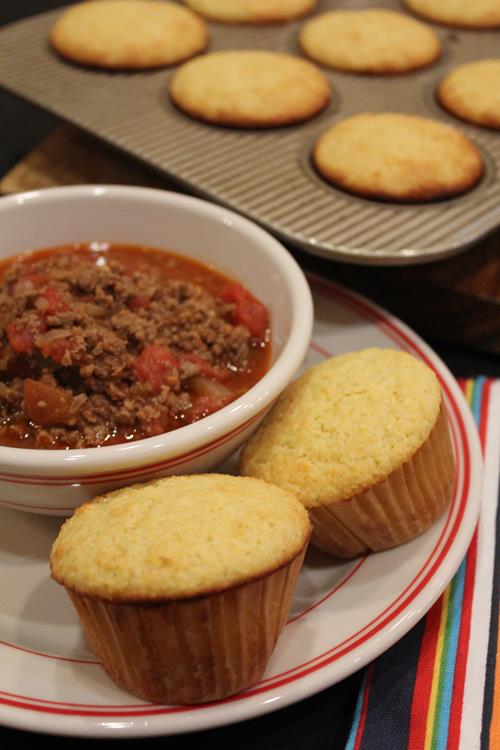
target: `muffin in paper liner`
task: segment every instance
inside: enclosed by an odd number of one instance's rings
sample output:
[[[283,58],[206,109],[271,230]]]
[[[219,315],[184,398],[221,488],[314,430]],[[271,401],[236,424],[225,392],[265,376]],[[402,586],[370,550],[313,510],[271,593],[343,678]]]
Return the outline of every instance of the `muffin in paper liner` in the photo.
[[[370,348],[333,357],[309,369],[283,392],[272,410],[244,448],[240,460],[240,470],[245,475],[272,481],[297,495],[309,512],[313,527],[311,543],[336,557],[350,558],[367,552],[384,550],[411,540],[426,529],[441,515],[453,495],[456,472],[446,410],[438,378],[424,362],[400,350]]]
[[[262,677],[290,610],[293,594],[311,533],[310,516],[293,494],[262,480],[216,474],[168,478],[111,492],[81,506],[63,525],[53,545],[50,560],[52,577],[66,589],[77,611],[90,646],[113,681],[123,689],[148,701],[169,704],[193,704],[218,700],[251,687]]]
[[[324,551],[338,557],[350,558],[367,552],[387,549],[410,540],[428,528],[443,513],[451,498],[455,484],[454,461],[445,408],[441,407],[439,418],[429,437],[413,457],[392,472],[385,480],[362,492],[344,501],[318,506],[309,510],[313,526],[312,543]]]
[[[173,704],[193,704],[221,699],[255,685],[262,677],[288,615],[306,548],[287,565],[263,578],[234,589],[190,600],[180,600],[153,604],[108,602],[69,591],[91,647],[114,682],[127,691],[151,702]]]

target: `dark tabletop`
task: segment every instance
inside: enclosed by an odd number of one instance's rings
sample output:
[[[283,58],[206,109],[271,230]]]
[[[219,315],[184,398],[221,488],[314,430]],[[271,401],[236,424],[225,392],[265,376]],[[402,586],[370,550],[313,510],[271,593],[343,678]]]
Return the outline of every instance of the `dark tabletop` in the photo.
[[[182,750],[193,745],[200,747],[202,743],[213,747],[268,750],[311,748],[315,750],[336,750],[344,748],[361,677],[359,672],[339,684],[303,701],[260,718],[209,731],[162,738],[119,741],[121,745],[176,748]],[[0,89],[0,178],[50,131],[58,123],[54,117],[15,97]],[[500,377],[500,357],[446,343],[434,340],[427,335],[426,339],[446,363],[456,377],[473,377],[479,375]],[[4,0],[0,5],[0,26],[34,14],[71,4],[60,0]],[[303,267],[336,279],[337,267],[335,263],[310,257],[293,249],[295,256]],[[0,730],[1,744],[37,739],[36,735],[5,728]],[[49,739],[51,747],[95,745],[98,741],[53,736]]]

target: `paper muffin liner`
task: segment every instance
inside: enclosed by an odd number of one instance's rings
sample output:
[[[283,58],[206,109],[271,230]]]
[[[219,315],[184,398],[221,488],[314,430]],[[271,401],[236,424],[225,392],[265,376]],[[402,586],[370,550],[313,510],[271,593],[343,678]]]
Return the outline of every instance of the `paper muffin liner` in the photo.
[[[451,499],[455,484],[455,465],[446,412],[443,404],[437,421],[428,438],[410,459],[392,472],[385,480],[350,498],[311,508],[310,515],[313,524],[312,543],[324,551],[335,556],[346,558],[354,557],[367,552],[383,550],[403,543],[412,539],[429,527],[442,513]]]
[[[264,672],[288,615],[296,583],[306,551],[305,546],[301,553],[285,566],[255,581],[221,592],[194,599],[168,601],[159,603],[116,603],[68,590],[90,645],[111,678],[121,688],[148,701],[169,704],[193,704],[221,699],[250,687],[258,682]]]

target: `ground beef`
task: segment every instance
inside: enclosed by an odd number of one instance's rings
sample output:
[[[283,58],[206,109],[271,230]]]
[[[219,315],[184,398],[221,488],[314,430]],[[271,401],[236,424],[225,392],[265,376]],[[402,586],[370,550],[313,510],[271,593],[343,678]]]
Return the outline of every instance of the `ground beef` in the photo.
[[[253,369],[254,380],[261,376],[266,338],[263,326],[258,335],[245,320],[245,308],[237,295],[227,298],[227,279],[193,263],[160,251],[153,251],[155,263],[150,264],[145,250],[138,254],[133,248],[107,248],[105,252],[92,252],[88,247],[39,252],[16,260],[6,267],[0,292],[0,442],[37,447],[90,447],[157,434],[194,421],[240,395],[249,386],[248,373]],[[211,272],[210,284],[199,283]],[[248,296],[246,304],[262,305]],[[253,308],[251,318],[260,317]]]

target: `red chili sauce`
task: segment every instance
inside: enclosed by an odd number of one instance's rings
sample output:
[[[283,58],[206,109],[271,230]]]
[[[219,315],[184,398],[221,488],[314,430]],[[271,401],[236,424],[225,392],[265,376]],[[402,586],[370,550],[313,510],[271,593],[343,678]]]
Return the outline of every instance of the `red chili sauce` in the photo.
[[[208,265],[166,251],[142,247],[95,243],[46,249],[0,261],[0,444],[28,448],[81,448],[101,446],[148,437],[176,429],[215,412],[247,391],[263,376],[270,364],[270,338],[269,315],[265,306],[239,284]]]

